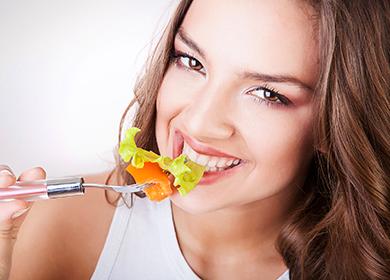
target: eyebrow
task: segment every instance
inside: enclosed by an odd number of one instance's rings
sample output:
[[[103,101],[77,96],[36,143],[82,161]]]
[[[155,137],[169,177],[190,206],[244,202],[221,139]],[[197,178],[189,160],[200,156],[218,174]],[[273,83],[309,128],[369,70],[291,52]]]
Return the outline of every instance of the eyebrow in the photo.
[[[313,91],[313,88],[304,82],[297,78],[291,75],[287,75],[277,74],[271,75],[263,73],[245,71],[245,72],[238,74],[239,78],[244,79],[258,80],[259,81],[273,83],[286,83],[294,85],[304,90],[311,92]],[[195,51],[204,58],[206,57],[204,50],[201,49],[182,27],[179,27],[177,34],[177,38],[178,38],[189,47]]]
[[[194,50],[201,56],[204,58],[205,56],[205,52],[196,44],[194,40],[192,40],[182,27],[180,27],[177,33],[177,37],[182,41],[189,47]]]
[[[286,83],[294,85],[304,90],[311,92],[313,91],[313,88],[307,84],[295,77],[290,75],[285,75],[277,74],[271,75],[262,73],[252,72],[245,72],[241,74],[240,73],[239,77],[245,79],[259,80],[260,81],[274,83]]]

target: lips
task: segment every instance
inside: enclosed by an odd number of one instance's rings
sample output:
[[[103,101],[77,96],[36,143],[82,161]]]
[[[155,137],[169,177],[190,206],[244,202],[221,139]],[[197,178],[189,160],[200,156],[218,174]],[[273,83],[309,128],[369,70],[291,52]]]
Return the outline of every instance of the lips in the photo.
[[[174,138],[173,153],[174,158],[180,155],[183,149],[184,141],[186,141],[186,143],[190,145],[193,150],[200,154],[211,156],[228,158],[234,160],[238,158],[228,154],[227,154],[216,149],[205,145],[194,140],[188,136],[182,133],[180,130],[176,129],[174,134]]]
[[[240,171],[243,167],[245,163],[239,162],[241,163],[231,168],[226,169],[221,171],[209,172],[205,172],[203,176],[199,182],[198,185],[209,185],[221,180],[227,179],[228,177],[233,175]]]
[[[193,140],[187,136],[183,134],[180,130],[176,129],[174,133],[173,146],[173,151],[172,153],[174,158],[178,157],[183,151],[184,141],[186,141],[196,152],[212,156],[226,157],[227,158],[236,159],[238,158],[219,151],[213,148],[208,147]],[[234,167],[230,168],[220,171],[209,172],[205,172],[203,177],[198,184],[201,185],[206,185],[211,184],[223,178],[226,178],[236,173],[240,169],[242,168],[245,162],[240,158],[240,163]]]
[[[184,143],[184,139],[182,135],[182,134],[179,133],[178,130],[175,130],[174,137],[173,150],[172,154],[174,159],[175,158],[178,157],[181,153],[183,149]]]

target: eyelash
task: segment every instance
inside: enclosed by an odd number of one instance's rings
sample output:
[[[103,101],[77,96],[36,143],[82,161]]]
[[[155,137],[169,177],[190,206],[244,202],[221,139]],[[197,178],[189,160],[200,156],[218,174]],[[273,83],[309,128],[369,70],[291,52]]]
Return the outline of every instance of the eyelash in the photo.
[[[245,93],[250,93],[257,90],[262,90],[266,92],[268,92],[272,95],[277,97],[279,101],[276,102],[267,100],[267,99],[259,97],[254,95],[250,95],[253,99],[254,101],[267,106],[289,106],[290,102],[287,98],[280,94],[279,91],[274,88],[270,87],[268,84],[264,84],[264,85],[256,87],[246,91]],[[172,53],[170,58],[173,63],[177,66],[185,70],[190,72],[195,71],[200,73],[203,75],[204,73],[198,70],[195,70],[189,67],[184,65],[180,61],[181,58],[187,58],[190,60],[194,60],[199,64],[203,66],[198,60],[191,55],[187,53],[181,52],[174,50]]]
[[[184,65],[180,61],[181,58],[187,58],[190,60],[194,60],[198,63],[203,66],[198,60],[191,55],[187,53],[176,51],[174,51],[171,56],[171,60],[175,63],[175,65],[188,71],[193,71],[200,72],[202,75],[203,73],[198,70],[195,70]]]
[[[268,106],[289,106],[290,102],[287,98],[282,95],[275,89],[267,84],[264,84],[264,85],[256,87],[245,92],[246,93],[248,93],[259,90],[263,90],[265,92],[272,93],[270,94],[276,97],[277,97],[279,101],[270,101],[264,98],[255,96],[256,95],[251,95],[249,96],[253,97],[254,101],[259,103],[263,103]]]

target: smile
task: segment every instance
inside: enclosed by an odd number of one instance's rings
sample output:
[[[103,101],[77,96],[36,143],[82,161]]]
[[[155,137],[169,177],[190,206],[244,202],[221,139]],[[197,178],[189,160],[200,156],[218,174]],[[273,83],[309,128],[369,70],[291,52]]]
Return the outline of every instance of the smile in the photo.
[[[239,164],[240,163],[240,159],[236,158],[237,159],[228,159],[230,158],[212,156],[201,154],[195,151],[189,144],[184,141],[183,149],[182,154],[185,154],[191,160],[197,163],[206,167],[206,172],[210,172],[221,171],[226,169],[231,168]]]
[[[197,163],[206,167],[204,175],[199,184],[206,185],[214,182],[221,178],[225,178],[236,172],[239,167],[243,166],[244,161],[241,159],[207,146],[194,140],[177,130],[175,132],[173,151],[174,158],[184,153],[189,159]]]

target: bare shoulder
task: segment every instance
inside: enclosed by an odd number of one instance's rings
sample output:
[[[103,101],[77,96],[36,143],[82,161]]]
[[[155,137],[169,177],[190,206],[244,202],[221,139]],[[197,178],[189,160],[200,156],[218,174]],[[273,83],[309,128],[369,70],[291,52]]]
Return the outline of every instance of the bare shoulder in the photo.
[[[104,191],[98,190],[88,190],[84,196],[36,202],[30,211],[19,233],[16,244],[11,275],[11,279],[26,279],[27,274],[29,279],[89,279],[94,270],[110,227],[112,218],[116,208],[107,202]],[[104,183],[109,173],[96,174],[84,177],[86,182]]]

